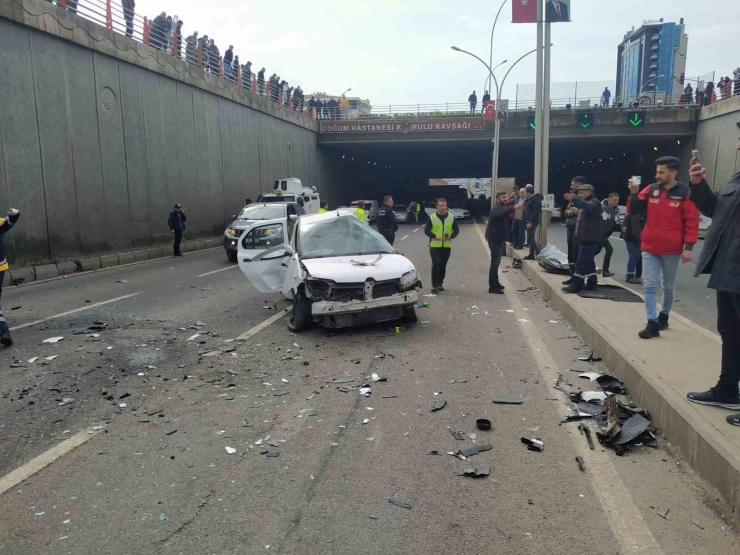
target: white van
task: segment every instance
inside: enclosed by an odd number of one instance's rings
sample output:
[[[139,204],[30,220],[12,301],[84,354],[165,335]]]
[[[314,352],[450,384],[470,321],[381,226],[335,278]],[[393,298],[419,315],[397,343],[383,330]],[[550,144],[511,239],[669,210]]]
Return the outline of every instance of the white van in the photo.
[[[320,206],[320,196],[315,187],[309,188],[303,187],[300,179],[296,178],[285,178],[274,181],[274,193],[261,194],[258,198],[257,202],[261,203],[278,202],[295,202],[302,206],[307,214],[318,213]]]

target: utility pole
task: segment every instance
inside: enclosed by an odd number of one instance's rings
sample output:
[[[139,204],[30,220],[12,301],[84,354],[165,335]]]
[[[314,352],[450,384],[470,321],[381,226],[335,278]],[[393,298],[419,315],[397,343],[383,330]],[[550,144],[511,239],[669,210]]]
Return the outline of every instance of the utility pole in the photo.
[[[534,183],[535,192],[544,195],[548,194],[549,142],[549,132],[550,108],[549,104],[550,84],[550,22],[545,22],[544,11],[545,0],[537,0],[537,74],[536,79],[535,142]],[[538,245],[544,247],[547,243],[547,226],[549,222],[549,213],[548,216],[543,216],[538,233]]]

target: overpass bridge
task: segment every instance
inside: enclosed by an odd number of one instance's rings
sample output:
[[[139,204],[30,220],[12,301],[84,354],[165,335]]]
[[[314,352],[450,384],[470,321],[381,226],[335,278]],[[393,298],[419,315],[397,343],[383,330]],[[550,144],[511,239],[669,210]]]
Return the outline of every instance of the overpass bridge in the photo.
[[[556,187],[578,173],[586,174],[592,181],[611,186],[640,171],[651,175],[653,158],[662,155],[687,156],[696,133],[699,119],[698,108],[681,106],[661,106],[657,107],[582,109],[555,109],[551,112],[550,127],[551,183]],[[323,120],[319,122],[318,145],[347,164],[379,165],[391,172],[396,171],[424,178],[449,177],[480,177],[490,175],[494,121],[480,116],[439,114],[435,116],[421,115],[375,117],[359,120]],[[534,158],[534,139],[536,123],[533,111],[508,112],[501,123],[501,156],[499,175],[530,181]]]

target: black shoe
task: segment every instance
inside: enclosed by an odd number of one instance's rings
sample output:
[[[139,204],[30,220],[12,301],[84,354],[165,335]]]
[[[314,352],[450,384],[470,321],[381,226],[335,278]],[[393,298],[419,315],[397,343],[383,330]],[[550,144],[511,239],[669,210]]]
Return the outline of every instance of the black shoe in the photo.
[[[668,328],[669,327],[668,318],[669,320],[669,315],[662,312],[660,313],[659,314],[658,321],[659,329],[662,331]]]
[[[439,288],[434,287],[431,289],[431,293],[433,294],[437,294],[439,292]]]
[[[732,410],[736,410],[740,409],[740,395],[737,391],[734,395],[729,395],[717,390],[716,386],[705,392],[689,392],[687,395],[687,399],[692,402],[699,404],[715,406]]]
[[[562,282],[562,285],[568,286],[574,283],[574,281],[573,277],[570,278]]]
[[[445,290],[443,286],[441,285],[436,289],[441,292]]]
[[[584,285],[583,290],[588,291],[593,291],[598,290],[598,284],[593,282],[589,282]]]
[[[3,330],[5,331],[0,332],[0,344],[1,344],[6,347],[9,347],[13,345],[13,341],[9,331],[7,330]]]
[[[498,287],[489,288],[488,293],[491,294],[504,294],[504,290],[503,286],[496,286]]]
[[[728,415],[725,420],[730,424],[736,426],[740,426],[740,414],[736,414],[732,415]]]
[[[562,290],[566,293],[571,293],[576,294],[580,292],[584,287],[581,285],[576,283],[572,283],[566,287],[563,287]]]
[[[531,255],[529,255],[523,258],[525,260],[535,260],[535,257]]]
[[[602,276],[605,277],[612,277],[615,275],[614,273],[607,270],[603,270],[602,272]]]
[[[631,277],[624,280],[629,284],[642,284],[642,280],[639,278]]]
[[[657,321],[652,320],[648,320],[647,324],[644,330],[641,330],[638,334],[639,338],[648,339],[660,336],[659,325]]]

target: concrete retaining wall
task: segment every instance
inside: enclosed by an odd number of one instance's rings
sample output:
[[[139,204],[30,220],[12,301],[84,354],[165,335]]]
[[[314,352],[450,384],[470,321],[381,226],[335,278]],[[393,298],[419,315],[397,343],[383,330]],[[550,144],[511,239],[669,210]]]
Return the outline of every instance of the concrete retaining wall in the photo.
[[[734,97],[703,108],[700,113],[700,118],[696,141],[696,149],[700,151],[702,158],[702,163],[707,167],[708,173],[707,180],[714,190],[720,190],[733,174],[740,172],[740,153],[735,149],[740,133],[738,126],[740,122],[740,97]]]
[[[42,0],[0,0],[0,210],[11,205],[21,210],[21,221],[6,238],[11,263],[30,263],[83,257],[87,253],[139,248],[168,238],[167,216],[175,203],[182,203],[188,216],[188,235],[193,238],[220,234],[247,198],[256,199],[260,192],[272,191],[275,178],[299,177],[306,186],[317,186],[325,199],[336,199],[330,162],[316,147],[316,122],[155,50],[116,34]]]

